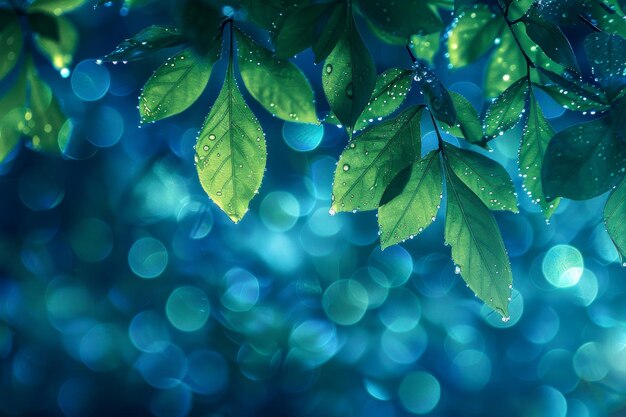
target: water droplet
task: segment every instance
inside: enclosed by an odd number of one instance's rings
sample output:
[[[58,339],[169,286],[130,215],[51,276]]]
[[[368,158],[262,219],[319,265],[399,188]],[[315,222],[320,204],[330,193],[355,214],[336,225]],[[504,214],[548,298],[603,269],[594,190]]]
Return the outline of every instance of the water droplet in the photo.
[[[208,137],[208,139],[212,141],[216,139],[216,136],[214,134],[210,134]]]
[[[350,167],[349,164],[344,164],[343,167],[343,171],[347,171],[345,172],[349,171]]]
[[[333,66],[331,64],[327,64],[325,68],[325,70],[327,74],[331,74],[333,70]]]

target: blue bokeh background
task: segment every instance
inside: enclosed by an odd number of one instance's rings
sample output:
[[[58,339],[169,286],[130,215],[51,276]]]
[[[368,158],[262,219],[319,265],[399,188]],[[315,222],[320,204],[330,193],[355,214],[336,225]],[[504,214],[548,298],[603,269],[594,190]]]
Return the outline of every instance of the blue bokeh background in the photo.
[[[587,202],[563,202],[549,224],[521,190],[516,163],[520,127],[496,140],[490,155],[510,170],[520,194],[520,214],[496,213],[515,272],[509,323],[475,299],[455,271],[443,239],[444,209],[435,223],[412,241],[380,252],[375,213],[328,215],[335,163],[348,138],[336,126],[307,126],[274,119],[245,95],[267,133],[269,155],[265,180],[245,219],[236,226],[210,202],[199,185],[193,163],[193,145],[200,126],[220,88],[225,70],[224,59],[215,66],[208,90],[189,111],[157,124],[139,127],[136,106],[139,87],[168,54],[125,65],[97,65],[94,60],[148,24],[170,22],[167,11],[156,7],[141,8],[122,18],[115,8],[83,8],[71,14],[81,33],[81,46],[70,73],[57,74],[42,60],[38,62],[43,78],[50,82],[75,126],[62,160],[21,149],[0,166],[0,415],[25,415],[288,416],[395,417],[415,415],[578,417],[626,415],[626,274],[600,220],[604,196]],[[482,110],[483,61],[464,69],[449,71],[442,52],[435,59],[442,81]],[[385,45],[365,35],[380,72],[389,67],[411,65],[404,49]],[[556,130],[594,115],[569,113],[538,91],[545,112]],[[321,117],[326,105],[320,89],[320,67],[307,51],[294,59],[313,82]],[[437,144],[431,125],[423,123],[424,152]],[[409,102],[421,102],[418,92],[411,92]],[[248,27],[260,40],[268,37]]]

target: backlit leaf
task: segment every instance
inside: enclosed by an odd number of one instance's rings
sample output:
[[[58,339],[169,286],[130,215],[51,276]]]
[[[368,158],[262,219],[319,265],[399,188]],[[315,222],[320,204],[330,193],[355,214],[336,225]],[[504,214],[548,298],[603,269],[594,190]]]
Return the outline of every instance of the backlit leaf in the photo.
[[[452,259],[458,267],[458,271],[471,290],[483,301],[502,315],[504,320],[509,317],[508,306],[511,297],[512,273],[508,256],[497,224],[492,214],[484,204],[454,173],[451,169],[447,167],[446,172],[447,196],[447,208],[445,230],[445,240],[452,248]]]
[[[481,143],[483,136],[483,127],[476,110],[470,102],[464,97],[456,92],[450,91],[449,93],[455,109],[456,115],[456,125],[448,127],[449,133],[455,136],[464,138],[471,143],[477,144]]]
[[[175,26],[160,26],[154,25],[144,29],[131,38],[124,41],[117,46],[114,51],[104,57],[103,60],[115,62],[120,61],[130,61],[142,59],[151,54],[159,51],[165,48],[176,46],[185,42],[185,39]]]
[[[236,84],[233,71],[233,62],[231,57],[224,85],[204,123],[197,141],[195,159],[201,185],[210,198],[236,223],[242,219],[247,211],[249,203],[257,192],[262,180],[266,163],[266,144],[264,134],[258,121],[245,102]]]
[[[59,37],[58,41],[39,35],[35,35],[34,39],[39,49],[55,68],[59,71],[70,66],[73,60],[73,57],[78,45],[79,37],[78,31],[72,22],[64,17],[55,17],[52,18],[57,22],[59,30]]]
[[[440,46],[441,34],[437,32],[425,35],[415,35],[411,36],[410,45],[412,51],[415,57],[425,61],[432,65],[436,54]]]
[[[238,63],[241,76],[246,87],[252,96],[267,110],[281,119],[294,122],[311,123],[318,123],[314,102],[314,93],[308,81],[298,67],[289,61],[275,58],[272,52],[257,43],[241,32],[237,31],[238,49]]]
[[[604,211],[604,220],[607,230],[619,253],[622,263],[626,263],[626,179],[622,179],[618,186],[612,191],[606,204]]]
[[[439,156],[439,152],[433,151],[420,160],[414,163],[410,169],[410,176],[401,194],[385,204],[381,205],[378,211],[378,220],[380,228],[380,240],[382,249],[412,237],[420,233],[433,222],[439,209],[443,191],[442,177]]]
[[[448,44],[448,50],[450,62],[453,67],[463,67],[476,61],[493,47],[496,39],[500,36],[505,24],[504,20],[499,18],[487,5],[480,4],[472,7],[465,11],[455,20],[449,35]]]
[[[73,10],[81,6],[86,3],[86,0],[35,0],[30,4],[29,9],[28,7],[29,12],[35,11],[39,11],[49,13],[58,16]]]
[[[484,124],[485,136],[488,138],[494,138],[500,135],[516,126],[523,115],[529,90],[529,84],[526,78],[521,78],[499,95],[493,103],[489,107],[485,117]]]
[[[147,123],[156,121],[179,113],[185,110],[199,98],[208,83],[213,65],[219,59],[220,45],[216,44],[215,48],[204,56],[200,56],[193,48],[188,48],[171,57],[157,69],[143,87],[139,100],[139,109],[142,123]]]
[[[419,158],[420,154],[420,121],[423,107],[413,106],[394,118],[367,129],[353,139],[343,152],[338,163],[334,178],[333,193],[331,212],[376,209],[386,188],[400,171]]]
[[[604,33],[592,33],[584,40],[585,49],[591,65],[595,77],[597,81],[607,94],[609,99],[614,99],[626,85],[626,40],[616,35],[611,35]]]

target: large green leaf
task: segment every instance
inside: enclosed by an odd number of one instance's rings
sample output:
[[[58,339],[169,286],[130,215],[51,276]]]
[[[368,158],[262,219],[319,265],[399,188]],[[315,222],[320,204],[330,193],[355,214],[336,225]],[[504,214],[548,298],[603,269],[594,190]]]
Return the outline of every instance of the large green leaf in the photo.
[[[355,125],[354,130],[358,131],[365,128],[376,120],[380,120],[397,110],[404,102],[411,87],[413,71],[399,68],[391,68],[378,76],[375,87],[369,102]],[[328,123],[336,124],[340,123],[336,116],[331,114],[325,121]]]
[[[22,34],[18,17],[13,11],[9,10],[0,9],[0,81],[13,69],[18,61],[22,47]]]
[[[515,127],[521,119],[524,111],[529,90],[529,81],[524,77],[518,80],[497,97],[495,101],[489,106],[485,117],[484,124],[485,136],[490,139],[494,138]]]
[[[584,41],[586,52],[590,62],[596,80],[602,87],[610,99],[617,97],[626,84],[626,40],[616,35],[611,35],[602,32],[590,34]]]
[[[612,191],[606,204],[604,211],[604,219],[607,230],[617,249],[620,255],[621,260],[626,267],[626,179],[622,179],[618,186]]]
[[[508,317],[508,305],[511,296],[512,280],[512,273],[509,260],[498,226],[492,214],[484,204],[456,175],[451,168],[446,167],[447,201],[447,208],[445,230],[445,240],[451,247],[453,260],[457,266],[457,270],[470,288],[478,297],[501,314],[505,321]]]
[[[414,163],[410,169],[410,176],[401,194],[385,204],[381,205],[378,211],[378,220],[380,228],[380,240],[382,249],[412,237],[420,233],[435,220],[442,196],[442,177],[439,156],[439,152],[433,151],[420,160]]]
[[[369,128],[353,139],[343,152],[339,160],[335,174],[334,180],[331,212],[377,209],[386,188],[400,171],[419,158],[420,154],[420,121],[423,107],[414,106],[409,108],[395,118]]]
[[[415,76],[414,78],[425,97],[428,108],[435,118],[449,125],[454,125],[456,122],[456,113],[452,99],[447,90],[436,76],[432,70],[418,61],[415,65]]]
[[[371,56],[356,27],[353,17],[349,14],[347,27],[333,50],[327,58],[322,72],[323,88],[328,102],[333,112],[350,133],[356,124],[357,120],[369,101],[376,82],[376,70]]]
[[[472,7],[465,11],[455,20],[449,35],[448,44],[448,50],[450,62],[453,67],[462,67],[474,62],[486,53],[494,46],[494,42],[504,28],[505,23],[503,19],[499,19],[496,15],[487,5],[479,4]]]
[[[25,115],[25,125],[22,133],[31,139],[30,145],[34,150],[54,154],[59,154],[61,150],[61,144],[66,143],[66,138],[62,136],[70,133],[68,129],[61,129],[68,119],[63,113],[57,100],[53,95],[49,86],[43,81],[39,77],[32,61],[28,58],[26,71],[27,81],[29,85],[28,104],[28,109]]]
[[[275,58],[272,52],[258,44],[240,31],[236,31],[238,43],[238,63],[241,76],[246,87],[250,93],[263,107],[274,115],[284,120],[306,123],[319,123],[316,115],[313,91],[308,81],[300,70],[292,62]]]
[[[549,143],[554,135],[554,131],[548,122],[545,118],[532,90],[531,89],[530,94],[529,112],[520,145],[519,158],[519,164],[520,172],[523,178],[524,189],[533,202],[539,205],[547,218],[550,218],[552,214],[556,209],[559,203],[558,199],[548,202],[545,196],[541,179],[541,175],[544,156]]]
[[[506,170],[494,160],[475,152],[458,148],[451,145],[445,144],[445,150],[449,166],[463,183],[491,210],[504,210],[518,213],[517,202],[517,198],[512,180]]]
[[[219,58],[220,49],[217,43],[215,48],[204,56],[200,56],[193,48],[188,48],[171,57],[157,69],[143,87],[139,100],[139,109],[142,123],[153,122],[180,113],[193,104],[200,96],[208,83],[213,65]]]
[[[165,48],[176,46],[185,42],[185,39],[175,26],[160,26],[154,25],[144,29],[131,38],[124,41],[117,46],[114,51],[104,57],[103,60],[112,62],[123,61],[130,61],[142,59],[151,54],[159,51]]]
[[[59,30],[59,39],[55,40],[44,36],[36,35],[34,38],[39,49],[55,68],[60,71],[70,66],[73,60],[73,57],[78,45],[79,37],[78,31],[72,22],[64,17],[56,17],[52,17],[57,23]]]
[[[266,144],[264,134],[258,121],[245,102],[236,84],[233,71],[233,60],[231,55],[224,85],[204,123],[197,142],[195,159],[200,182],[204,190],[219,207],[236,223],[242,219],[247,211],[249,203],[257,192],[262,180],[266,163]]]
[[[320,3],[316,4],[306,5],[296,10],[286,18],[276,37],[274,44],[277,56],[284,59],[289,58],[313,45],[316,39],[316,29],[320,19],[334,3]]]
[[[449,93],[453,103],[456,114],[456,125],[450,126],[448,128],[448,132],[455,136],[464,138],[471,143],[476,144],[481,144],[483,137],[483,128],[477,112],[471,103],[464,97],[456,92],[450,91]]]
[[[35,0],[30,4],[29,9],[28,7],[29,12],[34,11],[38,11],[53,14],[57,16],[66,13],[75,9],[81,6],[86,3],[86,0]]]
[[[549,201],[559,196],[577,200],[589,199],[604,193],[616,185],[623,174],[626,163],[626,147],[615,137],[609,115],[600,119],[570,127],[558,133],[551,141],[547,149],[542,169],[542,178],[545,195]]]
[[[358,0],[359,9],[364,14],[374,33],[387,43],[403,45],[408,44],[411,36],[415,34],[422,35],[441,31],[444,26],[442,20],[431,5],[429,0],[407,0],[395,2],[390,4],[383,0]]]

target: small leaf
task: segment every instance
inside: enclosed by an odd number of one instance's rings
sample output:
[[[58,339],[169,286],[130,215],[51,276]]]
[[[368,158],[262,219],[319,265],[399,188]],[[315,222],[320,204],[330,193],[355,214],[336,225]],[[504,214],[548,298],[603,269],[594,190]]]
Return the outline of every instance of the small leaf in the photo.
[[[484,123],[485,135],[487,138],[492,139],[500,135],[516,126],[520,120],[524,111],[529,90],[529,82],[525,77],[518,80],[503,92],[489,107],[486,114]]]
[[[433,222],[439,209],[443,190],[441,168],[439,160],[439,152],[433,151],[420,160],[414,163],[410,169],[410,176],[401,194],[389,202],[380,206],[378,213],[378,220],[380,228],[380,240],[382,249],[403,241],[420,233]]]
[[[345,32],[347,24],[346,16],[348,8],[345,2],[342,2],[334,7],[321,33],[317,34],[317,40],[313,43],[312,48],[315,58],[315,63],[317,64],[325,60],[337,44],[343,33]]]
[[[517,207],[517,198],[512,180],[506,170],[499,164],[493,160],[476,152],[457,148],[451,145],[445,144],[445,150],[449,166],[459,179],[491,210],[504,210],[516,213],[519,211]]]
[[[219,59],[220,45],[216,43],[216,47],[205,56],[198,55],[194,48],[188,48],[171,57],[157,69],[143,87],[139,100],[139,108],[142,123],[150,123],[180,113],[190,107],[200,96],[208,83],[213,65]]]
[[[508,316],[508,305],[511,297],[512,273],[508,256],[497,224],[491,212],[483,203],[448,167],[446,171],[447,197],[447,208],[445,230],[445,240],[451,247],[453,260],[458,267],[461,275],[469,287],[480,299],[500,313],[505,320]]]
[[[111,62],[124,61],[130,61],[142,59],[150,55],[163,49],[179,45],[186,41],[176,27],[170,26],[160,26],[154,25],[144,29],[131,38],[128,39],[119,44],[113,52],[105,56],[102,60]]]
[[[350,133],[352,132],[357,120],[369,101],[376,82],[376,71],[373,60],[356,27],[353,17],[349,14],[347,27],[337,44],[326,60],[322,73],[323,88],[328,102],[333,112]]]
[[[456,92],[450,91],[449,93],[453,103],[456,114],[456,125],[449,127],[448,132],[455,136],[464,138],[469,142],[475,144],[481,144],[483,137],[483,128],[476,110],[470,102],[464,97]]]
[[[63,17],[53,17],[59,28],[59,37],[58,41],[42,36],[35,36],[35,42],[41,52],[57,70],[61,70],[70,66],[73,60],[74,54],[78,45],[79,34],[73,23],[69,20]]]
[[[245,102],[236,84],[233,71],[233,64],[231,56],[224,85],[204,123],[197,142],[195,155],[198,174],[202,187],[212,200],[236,223],[242,219],[247,211],[249,203],[256,193],[261,183],[266,163],[266,144],[264,134],[258,121]]]
[[[28,11],[31,12],[37,11],[52,14],[58,16],[73,10],[81,6],[87,2],[84,0],[34,0],[28,8]]]
[[[544,213],[545,217],[549,219],[559,205],[559,199],[547,201],[543,188],[541,177],[544,156],[549,143],[554,135],[554,131],[548,122],[545,118],[532,90],[530,90],[530,96],[529,113],[524,130],[520,146],[519,157],[519,166],[523,179],[524,187],[528,195],[534,203],[539,205]]]
[[[430,68],[418,61],[415,65],[415,74],[414,78],[425,97],[428,108],[435,118],[449,125],[454,125],[456,122],[456,113],[452,99],[449,93]]]
[[[395,118],[369,128],[353,139],[343,152],[339,160],[335,174],[334,180],[331,212],[359,210],[371,210],[377,208],[386,188],[400,171],[419,158],[420,154],[420,123],[423,106],[414,106],[409,108]]]
[[[276,59],[270,51],[252,40],[248,36],[237,30],[236,32],[238,43],[238,63],[241,76],[246,87],[252,96],[269,112],[284,120],[295,122],[318,124],[314,101],[314,93],[308,81],[300,70],[292,63],[286,60]]]
[[[465,10],[454,22],[448,40],[448,50],[450,62],[453,67],[463,67],[476,61],[490,50],[494,45],[494,41],[500,36],[505,24],[504,20],[496,18],[497,15],[486,5],[479,4],[472,7],[468,10]]]
[[[28,109],[25,115],[26,124],[23,130],[23,134],[31,138],[30,146],[35,150],[53,154],[59,154],[61,150],[61,145],[66,143],[67,138],[59,134],[62,132],[69,133],[67,129],[61,129],[67,120],[60,107],[59,103],[53,95],[50,88],[38,75],[31,59],[28,59],[26,73],[29,86],[28,105]]]
[[[626,179],[622,179],[618,186],[610,194],[604,210],[604,221],[608,232],[619,253],[622,264],[626,263]]]
[[[550,201],[560,196],[576,200],[589,199],[604,193],[615,186],[625,171],[626,155],[626,147],[616,139],[610,121],[610,116],[606,117],[570,127],[556,134],[550,143],[547,149],[542,169],[542,180],[546,198]]]
[[[387,5],[379,0],[358,0],[359,10],[363,13],[373,32],[383,41],[391,44],[404,45],[408,44],[411,36],[416,34],[421,35],[439,32],[444,28],[444,24],[439,16],[431,6],[427,0],[406,0]]]
[[[559,27],[540,16],[536,6],[532,8],[530,13],[522,19],[526,27],[526,31],[530,39],[539,45],[549,58],[560,64],[575,71],[579,71],[578,64],[575,55],[569,42]]]
[[[429,65],[433,65],[435,56],[440,46],[441,34],[437,32],[432,34],[422,35],[411,35],[410,46],[413,53],[416,58],[426,61]]]
[[[10,10],[0,9],[0,81],[14,68],[18,61],[22,48],[22,33],[20,28],[20,24],[18,16]]]
[[[276,37],[274,44],[277,57],[284,59],[289,58],[313,45],[316,38],[316,28],[320,19],[334,3],[321,3],[317,4],[306,5],[298,9],[288,16],[286,18]]]
[[[616,35],[611,35],[604,33],[592,33],[584,40],[585,49],[594,73],[596,80],[604,90],[610,100],[618,96],[621,91],[626,85],[626,40]]]

